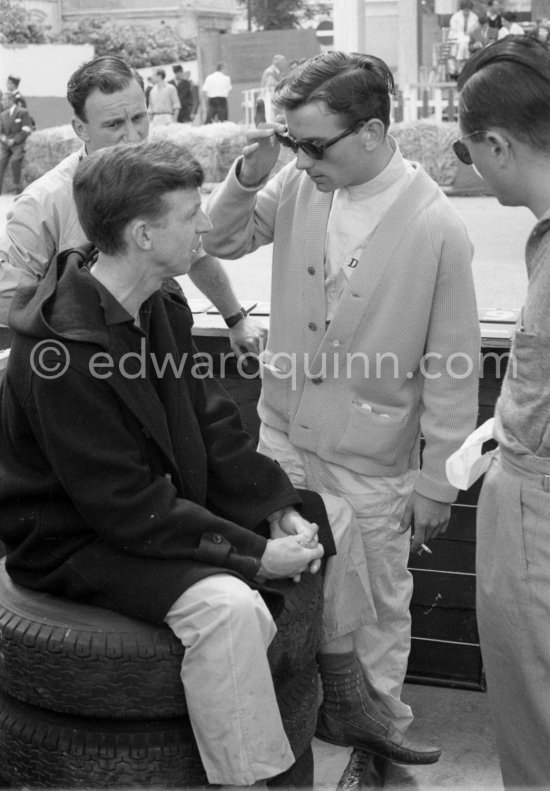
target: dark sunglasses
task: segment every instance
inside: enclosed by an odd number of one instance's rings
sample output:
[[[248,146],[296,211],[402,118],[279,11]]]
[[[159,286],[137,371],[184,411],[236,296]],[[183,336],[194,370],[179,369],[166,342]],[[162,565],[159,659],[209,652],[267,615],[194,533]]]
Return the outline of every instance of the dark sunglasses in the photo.
[[[329,140],[323,143],[315,143],[308,141],[302,141],[295,138],[287,131],[283,133],[275,132],[276,139],[284,146],[291,149],[295,153],[302,149],[306,155],[316,160],[322,160],[324,157],[324,152],[330,147],[340,140],[358,130],[361,125],[366,122],[362,120],[340,134]]]
[[[455,154],[461,162],[467,165],[472,165],[473,161],[469,151],[463,140],[480,134],[484,134],[484,130],[476,131],[460,138],[453,142],[452,147]]]

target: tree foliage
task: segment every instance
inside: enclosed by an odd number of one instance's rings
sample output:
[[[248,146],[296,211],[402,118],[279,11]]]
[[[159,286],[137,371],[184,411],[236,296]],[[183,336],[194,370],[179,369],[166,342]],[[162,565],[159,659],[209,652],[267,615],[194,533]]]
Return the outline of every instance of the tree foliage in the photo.
[[[301,14],[304,6],[304,0],[240,0],[240,2],[247,5],[249,17],[258,29],[264,30],[285,29],[290,29],[299,27]]]
[[[302,15],[303,19],[308,21],[324,19],[332,17],[333,7],[333,3],[328,1],[322,2],[315,2],[312,0],[306,0],[303,7]]]
[[[117,25],[104,17],[85,18],[76,23],[68,24],[55,36],[49,35],[48,28],[34,18],[32,14],[24,8],[18,0],[0,0],[0,43],[9,44],[39,44],[48,42],[78,44],[89,43],[93,45],[97,56],[108,54],[115,54],[125,58],[132,66],[139,68],[188,60],[196,58],[196,46],[194,42],[184,39],[168,25],[161,25],[155,29],[132,25]]]
[[[49,39],[48,32],[48,28],[34,18],[31,13],[24,8],[18,0],[0,0],[0,43],[7,44],[37,44],[46,43]]]
[[[89,43],[94,46],[96,56],[107,55],[120,55],[134,67],[139,68],[194,59],[196,55],[196,47],[194,42],[184,39],[168,25],[161,25],[157,30],[134,25],[117,25],[106,18],[85,18],[76,23],[66,25],[56,39],[60,43],[69,43],[76,44]]]

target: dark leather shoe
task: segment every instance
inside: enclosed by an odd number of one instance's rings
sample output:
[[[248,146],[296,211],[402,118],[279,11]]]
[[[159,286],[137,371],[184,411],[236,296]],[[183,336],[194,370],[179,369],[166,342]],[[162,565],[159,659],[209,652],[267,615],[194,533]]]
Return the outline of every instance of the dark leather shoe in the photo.
[[[383,733],[377,728],[371,728],[371,718],[361,717],[347,719],[346,721],[338,719],[328,712],[321,705],[317,722],[316,737],[323,741],[342,746],[350,746],[402,764],[413,765],[431,764],[437,762],[441,754],[441,748],[430,744],[415,743],[400,732],[389,722]]]
[[[353,749],[349,761],[339,781],[336,791],[362,791],[362,789],[380,789],[384,788],[388,760],[362,750]]]
[[[392,745],[390,752],[395,753],[387,756],[396,763],[411,764],[428,764],[435,763],[439,760],[442,748],[428,741],[424,742],[413,741],[405,734],[403,734],[392,725],[388,737],[388,743]]]
[[[320,654],[319,663],[323,688],[323,699],[318,714],[316,735],[319,739],[336,745],[356,748],[399,763],[415,765],[436,763],[440,756],[442,749],[430,744],[418,744],[411,741],[407,736],[396,729],[392,722],[380,709],[369,693],[362,669],[353,651],[345,654]]]

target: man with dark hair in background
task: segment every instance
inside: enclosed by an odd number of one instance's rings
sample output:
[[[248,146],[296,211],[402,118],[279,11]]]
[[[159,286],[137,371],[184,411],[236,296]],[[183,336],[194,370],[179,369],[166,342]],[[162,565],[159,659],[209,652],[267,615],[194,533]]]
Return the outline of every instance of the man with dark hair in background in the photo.
[[[198,108],[198,87],[190,80],[190,71],[184,71],[181,65],[177,64],[172,67],[174,78],[168,82],[176,88],[179,97],[180,107],[177,118],[177,123],[190,123],[194,118]]]
[[[0,239],[0,324],[7,324],[8,311],[15,288],[22,283],[28,283],[43,276],[55,254],[63,250],[83,245],[87,240],[78,218],[72,192],[73,175],[80,160],[89,153],[122,142],[137,142],[148,137],[149,123],[142,78],[121,57],[107,55],[92,59],[77,69],[68,81],[67,97],[74,113],[71,126],[84,145],[26,188],[8,212],[4,235]],[[236,354],[242,354],[243,349],[256,353],[263,342],[266,331],[246,315],[232,288],[230,280],[220,262],[199,249],[194,262],[200,261],[200,266],[192,266],[189,274],[193,282],[214,304],[230,328],[230,342]]]
[[[178,93],[173,84],[165,83],[166,73],[164,69],[159,68],[155,70],[152,76],[154,84],[149,96],[149,101],[148,105],[151,118],[151,126],[156,126],[165,125],[176,122],[180,108]]]
[[[9,75],[7,79],[7,91],[13,94],[14,99],[15,103],[23,107],[26,107],[26,101],[23,96],[19,90],[20,78],[12,75]]]
[[[205,123],[208,124],[214,121],[224,121],[228,120],[228,103],[227,99],[232,88],[231,79],[224,71],[224,63],[218,63],[216,70],[207,76],[202,86],[202,90],[207,99],[207,113]]]
[[[287,63],[286,56],[277,53],[273,58],[271,64],[263,71],[261,79],[261,88],[262,90],[274,88],[283,76],[283,71]]]
[[[449,23],[449,30],[448,41],[453,43],[453,56],[456,60],[459,74],[470,54],[470,48],[472,43],[478,35],[480,30],[480,20],[473,10],[474,5],[473,0],[459,0],[459,10],[451,16]]]

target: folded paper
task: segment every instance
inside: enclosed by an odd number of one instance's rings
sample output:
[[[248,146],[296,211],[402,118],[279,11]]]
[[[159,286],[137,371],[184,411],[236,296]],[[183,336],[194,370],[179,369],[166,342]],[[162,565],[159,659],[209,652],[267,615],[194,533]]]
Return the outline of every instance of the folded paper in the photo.
[[[466,439],[460,448],[446,460],[446,475],[450,483],[457,488],[466,490],[485,473],[495,452],[495,450],[482,454],[482,447],[483,443],[493,438],[494,416],[474,430]]]

